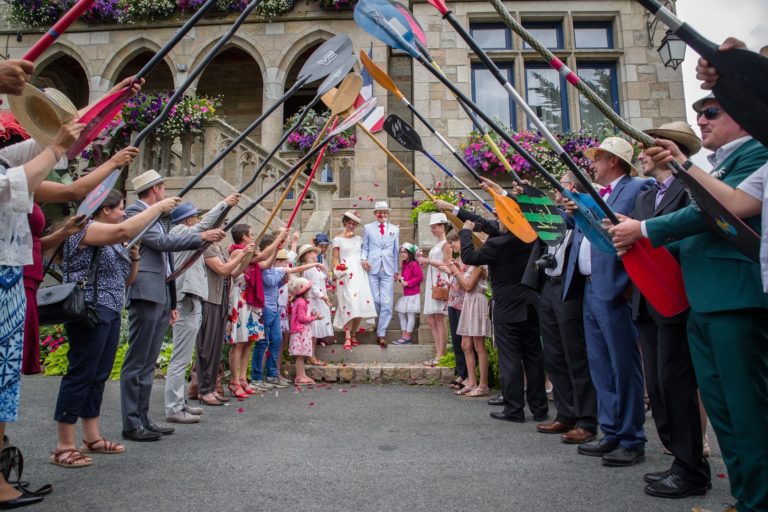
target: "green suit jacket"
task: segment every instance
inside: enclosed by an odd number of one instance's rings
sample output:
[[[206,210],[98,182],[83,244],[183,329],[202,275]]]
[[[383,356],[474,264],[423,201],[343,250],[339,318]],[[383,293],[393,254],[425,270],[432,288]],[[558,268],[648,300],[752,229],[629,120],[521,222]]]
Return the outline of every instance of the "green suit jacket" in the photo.
[[[647,220],[646,227],[649,239],[654,246],[672,244],[677,245],[687,295],[693,312],[706,313],[753,308],[768,308],[768,295],[762,291],[760,266],[711,231],[700,212],[693,205],[669,214]],[[736,187],[768,160],[768,148],[753,139],[742,144],[715,170],[720,172],[719,178],[732,187]],[[757,233],[761,232],[760,215],[745,220]]]

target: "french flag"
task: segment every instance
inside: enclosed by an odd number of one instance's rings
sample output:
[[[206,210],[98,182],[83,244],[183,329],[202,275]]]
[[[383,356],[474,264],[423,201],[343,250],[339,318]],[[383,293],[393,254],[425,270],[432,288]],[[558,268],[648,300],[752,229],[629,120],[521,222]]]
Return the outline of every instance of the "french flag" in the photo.
[[[383,130],[384,114],[384,108],[380,106],[374,109],[361,123],[371,132],[375,133]],[[361,90],[355,103],[355,109],[372,97],[373,85],[373,81],[371,76],[365,67],[361,65],[363,84]],[[371,44],[368,55],[372,60],[372,52],[373,44]]]

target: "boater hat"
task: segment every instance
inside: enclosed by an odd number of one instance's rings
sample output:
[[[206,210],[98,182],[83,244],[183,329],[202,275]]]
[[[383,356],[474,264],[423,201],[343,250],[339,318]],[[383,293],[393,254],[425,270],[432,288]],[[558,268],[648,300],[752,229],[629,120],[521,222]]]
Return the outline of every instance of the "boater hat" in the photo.
[[[140,193],[160,183],[164,182],[164,177],[159,174],[156,170],[152,169],[132,179],[132,183],[135,193]]]
[[[376,201],[373,210],[374,212],[381,211],[387,211],[387,212],[391,211],[386,201]]]
[[[277,254],[276,256],[276,260],[287,260],[289,259],[289,255],[288,251],[284,249],[280,249]]]
[[[343,217],[346,217],[355,222],[358,224],[361,224],[361,221],[358,215],[352,210],[347,210],[343,215]]]
[[[313,251],[318,253],[321,252],[319,248],[314,246],[310,244],[303,244],[299,250],[297,257],[298,260],[301,260],[302,256],[307,253],[309,252],[313,252]]]
[[[682,121],[677,121],[669,123],[663,124],[658,128],[645,130],[643,131],[651,136],[670,140],[686,148],[689,154],[693,155],[699,152],[702,146],[701,140],[690,126],[686,123]]]
[[[443,213],[432,213],[430,216],[429,221],[429,225],[442,224],[448,224],[448,220],[445,214]]]
[[[633,167],[632,160],[634,151],[631,144],[623,138],[617,137],[608,137],[602,141],[599,147],[592,147],[585,150],[584,155],[593,162],[598,151],[606,152],[617,157],[628,165],[628,170]]]
[[[46,146],[52,143],[61,127],[63,125],[78,117],[77,107],[61,92],[52,88],[39,89],[31,84],[25,84],[22,94],[18,96],[9,95],[10,107],[19,123],[39,145]]]
[[[297,277],[292,279],[288,284],[288,290],[291,295],[295,296],[300,295],[305,292],[312,287],[312,282],[305,278],[301,277]]]

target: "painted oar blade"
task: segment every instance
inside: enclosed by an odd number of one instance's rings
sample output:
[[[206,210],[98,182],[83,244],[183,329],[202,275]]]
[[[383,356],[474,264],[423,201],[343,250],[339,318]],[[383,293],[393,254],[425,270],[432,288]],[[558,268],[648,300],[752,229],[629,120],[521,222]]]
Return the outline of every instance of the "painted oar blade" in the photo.
[[[525,218],[523,213],[518,203],[514,200],[508,197],[501,196],[490,190],[489,190],[494,200],[496,214],[503,225],[513,234],[526,243],[531,243],[537,239],[538,235],[531,225]]]
[[[328,137],[332,137],[342,132],[351,128],[356,124],[364,119],[376,106],[377,102],[377,98],[375,96],[370,98],[353,112],[341,123],[329,133]]]
[[[409,22],[410,27],[414,34],[414,37],[423,45],[427,46],[427,41],[424,29],[418,21],[413,15],[409,8],[400,2],[392,0],[389,3],[397,9]]]
[[[355,23],[369,34],[393,48],[399,49],[406,52],[417,59],[419,54],[412,44],[414,37],[406,19],[397,11],[397,15],[385,18],[381,11],[380,5],[374,0],[360,0],[355,7],[353,15]]]
[[[401,145],[410,151],[424,152],[423,144],[420,137],[416,131],[396,114],[391,114],[386,119],[383,126],[385,131]]]
[[[578,209],[574,216],[576,224],[586,238],[590,241],[591,245],[602,252],[611,253],[617,253],[610,236],[602,226],[603,211],[588,194],[574,193],[564,190],[563,195],[577,204]]]
[[[557,208],[553,200],[543,192],[532,186],[524,185],[524,194],[518,195],[516,199],[525,218],[531,225],[536,232],[538,236],[545,244],[555,246],[562,242],[567,230],[564,219]]]
[[[434,7],[442,14],[446,14],[449,10],[446,4],[441,0],[427,0],[428,3]]]
[[[318,99],[337,85],[344,79],[357,61],[357,57],[353,54],[348,57],[340,67],[327,76],[318,88],[316,96]]]
[[[349,56],[353,54],[353,47],[351,39],[345,34],[339,34],[325,42],[312,53],[300,71],[297,80],[311,83],[327,76],[338,68],[340,64],[346,62]]]
[[[681,270],[678,261],[664,248],[653,248],[648,240],[644,238],[634,244],[632,248],[622,257],[622,261],[631,280],[652,306],[661,314],[668,317],[674,316],[687,310],[689,305],[685,291]]]
[[[361,49],[359,52],[360,61],[365,68],[374,80],[388,91],[393,93],[398,97],[402,95],[393,80],[380,68],[376,65],[368,55],[366,51]]]
[[[89,193],[80,205],[77,211],[77,215],[85,215],[88,219],[98,210],[106,197],[114,187],[121,174],[121,169],[116,169],[94,189]]]
[[[104,98],[88,111],[79,121],[86,125],[77,141],[67,152],[67,158],[72,159],[80,155],[81,151],[85,149],[103,130],[114,118],[120,111],[131,95],[131,88],[125,88],[105,98]]]

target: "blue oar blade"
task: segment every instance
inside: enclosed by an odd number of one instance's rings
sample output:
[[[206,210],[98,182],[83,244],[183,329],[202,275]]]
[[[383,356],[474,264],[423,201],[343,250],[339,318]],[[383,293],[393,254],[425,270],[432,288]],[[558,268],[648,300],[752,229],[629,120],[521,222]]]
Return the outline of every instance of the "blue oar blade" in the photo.
[[[376,0],[360,0],[355,7],[353,16],[355,23],[369,34],[391,47],[404,51],[418,59],[419,53],[413,45],[414,36],[405,17],[395,9],[387,9],[387,13],[381,11],[385,8],[384,4]]]
[[[574,193],[564,190],[560,193],[577,204],[578,209],[574,217],[575,222],[584,235],[596,249],[608,253],[616,253],[611,237],[602,226],[602,219],[605,214],[589,194]]]

